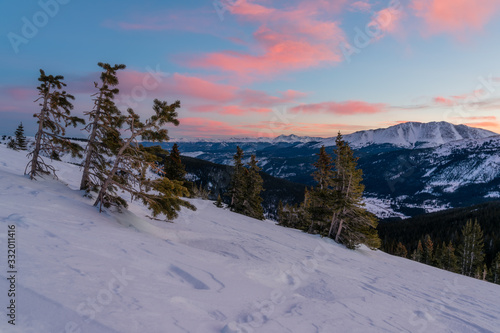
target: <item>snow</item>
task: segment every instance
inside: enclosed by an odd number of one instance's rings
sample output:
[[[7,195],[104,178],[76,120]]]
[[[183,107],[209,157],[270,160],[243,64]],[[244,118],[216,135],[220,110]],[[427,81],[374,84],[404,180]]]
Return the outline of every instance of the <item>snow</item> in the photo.
[[[150,332],[405,332],[497,332],[500,325],[500,286],[466,277],[362,247],[356,251],[348,250],[330,240],[277,226],[272,221],[259,221],[217,208],[209,201],[191,200],[199,209],[195,212],[185,210],[174,223],[149,220],[145,208],[135,202],[123,213],[108,211],[100,214],[77,188],[81,170],[75,165],[54,161],[61,181],[48,178],[31,181],[22,175],[26,161],[26,152],[15,152],[0,145],[0,247],[6,249],[7,225],[16,225],[17,262],[16,297],[17,310],[16,327],[9,325],[4,314],[0,322],[0,332],[44,333],[75,332],[107,333]],[[5,313],[7,285],[5,259],[0,274],[1,303]]]
[[[436,147],[449,142],[466,139],[476,139],[490,137],[498,134],[482,129],[469,127],[464,125],[455,125],[445,122],[432,122],[428,123],[408,122],[382,129],[370,130],[357,132],[349,135],[345,135],[345,139],[355,148],[363,147],[374,144],[390,144],[401,147],[408,148],[421,148]]]

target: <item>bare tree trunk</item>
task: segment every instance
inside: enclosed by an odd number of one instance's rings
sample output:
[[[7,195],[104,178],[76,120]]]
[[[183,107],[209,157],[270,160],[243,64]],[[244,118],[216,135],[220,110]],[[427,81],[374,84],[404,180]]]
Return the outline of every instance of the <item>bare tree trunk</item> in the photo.
[[[335,241],[337,242],[339,241],[339,237],[341,233],[343,225],[343,219],[341,219],[339,225],[339,227],[336,234]]]
[[[38,164],[39,154],[40,153],[43,128],[46,115],[47,111],[47,107],[49,90],[44,97],[43,107],[40,113],[39,122],[39,126],[38,131],[35,137],[35,148],[33,152],[33,158],[32,156],[30,178],[32,181],[35,177]]]
[[[336,213],[333,213],[331,221],[331,225],[329,230],[328,237],[330,237],[332,233],[334,225],[336,221]]]
[[[93,205],[96,206],[100,204],[100,210],[101,212],[102,205],[102,201],[103,197],[107,190],[107,189],[111,183],[113,175],[118,171],[119,164],[121,160],[121,157],[125,150],[129,147],[131,142],[133,141],[136,136],[140,135],[141,131],[140,133],[136,133],[131,136],[124,144],[120,149],[116,157],[113,167],[110,172],[107,176],[106,179],[101,187],[96,200]]]
[[[101,104],[100,102],[104,93],[101,91],[98,99],[98,103],[96,108],[96,112],[94,121],[92,125],[92,130],[88,142],[86,149],[86,158],[83,167],[83,172],[80,186],[80,190],[87,189],[90,175],[90,163],[91,163],[94,146],[93,146],[97,132],[97,124],[100,116],[101,110]]]

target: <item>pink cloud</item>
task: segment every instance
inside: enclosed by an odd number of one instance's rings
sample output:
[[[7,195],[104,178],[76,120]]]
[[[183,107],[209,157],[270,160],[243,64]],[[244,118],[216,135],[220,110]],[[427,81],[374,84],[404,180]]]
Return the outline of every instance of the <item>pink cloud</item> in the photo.
[[[227,123],[225,122],[217,121],[205,118],[191,117],[179,119],[180,125],[176,132],[180,133],[184,136],[205,138],[210,137],[239,136],[255,136],[256,132],[249,131]]]
[[[11,88],[7,89],[7,92],[10,97],[17,100],[25,100],[29,99],[31,100],[35,100],[38,92],[36,89],[31,89],[19,87],[13,87],[15,88]]]
[[[273,121],[263,121],[258,123],[243,125],[242,127],[260,131],[258,133],[258,137],[275,137],[282,134],[288,135],[292,134],[309,136],[330,137],[335,136],[339,130],[343,131],[344,133],[367,129],[370,127],[350,124],[332,123],[301,123],[303,122],[296,123]]]
[[[445,97],[439,96],[438,96],[433,99],[435,103],[448,106],[451,106],[455,104],[455,101],[451,99]]]
[[[221,114],[234,115],[244,115],[250,113],[268,113],[272,111],[272,110],[268,108],[258,107],[242,107],[235,105],[227,105],[222,108]]]
[[[417,16],[421,17],[425,22],[427,26],[424,33],[429,34],[447,33],[458,34],[472,30],[479,31],[488,23],[500,8],[500,2],[497,0],[483,0],[479,1],[461,0],[413,0],[411,6],[415,11]]]
[[[195,68],[214,69],[230,73],[247,80],[258,77],[268,77],[278,73],[315,67],[325,64],[335,64],[343,61],[338,46],[346,38],[338,23],[334,21],[320,19],[321,14],[325,14],[318,9],[332,10],[337,9],[338,5],[331,6],[328,1],[320,1],[302,2],[293,9],[278,9],[255,4],[245,0],[240,0],[237,4],[231,7],[232,14],[243,20],[257,23],[258,27],[253,34],[253,43],[246,52],[226,51],[209,53],[186,60],[187,65]]]
[[[339,115],[368,114],[374,114],[378,113],[385,112],[388,106],[387,104],[379,103],[369,103],[361,101],[347,101],[345,102],[327,102],[308,104],[303,104],[292,108],[290,111],[294,113],[321,113],[331,113]]]
[[[378,35],[378,39],[382,38],[387,33],[395,34],[401,27],[400,26],[401,19],[403,18],[404,14],[399,8],[395,7],[389,7],[379,11],[374,14],[372,21],[368,24],[368,28],[375,31],[381,31]]]

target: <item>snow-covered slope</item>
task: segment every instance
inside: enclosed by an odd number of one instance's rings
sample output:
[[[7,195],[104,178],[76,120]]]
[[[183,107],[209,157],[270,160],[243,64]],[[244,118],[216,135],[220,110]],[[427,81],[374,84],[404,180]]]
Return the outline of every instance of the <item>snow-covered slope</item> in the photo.
[[[76,189],[80,172],[77,166],[55,161],[61,182],[50,179],[31,181],[22,175],[26,160],[25,153],[12,151],[0,146],[0,246],[4,251],[0,275],[0,300],[6,313],[8,282],[6,278],[6,233],[8,225],[15,225],[17,254],[16,299],[16,327],[9,325],[5,313],[0,321],[0,332],[44,333],[75,332],[89,333],[166,332],[305,332],[497,332],[500,325],[500,286],[469,278],[364,248],[354,252],[325,239],[277,226],[269,221],[259,221],[216,208],[210,201],[192,200],[198,208],[197,212],[184,211],[175,223],[152,221],[144,217],[147,213],[140,205],[132,204],[129,211],[121,214],[112,212],[99,213]]]
[[[408,122],[382,129],[370,130],[357,132],[345,136],[346,140],[351,144],[351,146],[357,148],[375,144],[390,144],[406,148],[412,148],[417,147],[421,148],[430,147],[435,147],[450,142],[465,139],[479,139],[496,135],[496,133],[482,129],[469,127],[465,125],[455,125],[445,122],[432,122],[428,123]]]

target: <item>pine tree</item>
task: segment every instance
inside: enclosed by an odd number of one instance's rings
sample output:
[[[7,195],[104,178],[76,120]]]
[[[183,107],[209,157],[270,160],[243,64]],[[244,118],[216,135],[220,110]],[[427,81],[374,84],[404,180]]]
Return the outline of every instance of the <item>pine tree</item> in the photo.
[[[284,209],[282,200],[279,200],[277,211],[278,225],[283,225],[282,223],[284,220]]]
[[[83,169],[82,178],[80,184],[80,190],[97,191],[103,182],[106,170],[110,165],[110,157],[115,155],[119,147],[119,138],[120,134],[117,130],[122,126],[124,119],[114,102],[115,95],[120,92],[116,87],[118,83],[117,71],[126,68],[123,64],[111,66],[109,63],[97,63],[103,70],[100,77],[101,83],[94,82],[95,87],[99,91],[92,95],[94,98],[94,109],[84,114],[89,117],[89,124],[84,128],[90,133],[88,138],[83,165]]]
[[[244,168],[242,160],[243,158],[243,150],[237,145],[237,153],[233,156],[234,164],[234,170],[231,179],[229,192],[231,196],[231,201],[230,205],[231,211],[238,213],[244,213],[244,208],[243,203],[245,199],[245,173],[249,171],[245,168]]]
[[[336,141],[333,184],[335,202],[331,222],[329,237],[335,233],[335,240],[345,245],[349,248],[354,248],[360,244],[365,244],[371,248],[380,248],[381,242],[376,231],[377,223],[376,217],[365,209],[362,199],[364,188],[362,184],[362,170],[357,168],[357,161],[352,150],[344,140],[339,131]]]
[[[496,255],[494,260],[492,264],[492,282],[498,284],[500,284],[500,253],[499,251]]]
[[[184,166],[181,161],[180,154],[177,143],[174,144],[170,153],[165,159],[164,164],[164,168],[165,176],[172,180],[184,181],[186,172]]]
[[[418,262],[422,262],[423,256],[423,249],[421,240],[419,240],[418,243],[417,248],[412,254],[412,255],[411,259]]]
[[[15,132],[15,149],[18,150],[27,150],[26,138],[24,134],[24,128],[22,122],[21,122],[19,126],[17,128]]]
[[[308,231],[310,233],[317,233],[330,236],[332,230],[330,227],[330,232],[327,231],[329,219],[332,215],[334,202],[334,195],[332,187],[333,172],[332,167],[332,160],[326,151],[325,147],[322,146],[319,153],[315,155],[319,158],[313,165],[316,169],[314,173],[312,174],[316,183],[315,187],[308,193],[307,199],[304,203],[304,206],[310,217],[310,225]]]
[[[224,206],[222,200],[220,193],[217,198],[216,204],[215,202],[216,207],[221,208],[225,207]]]
[[[468,220],[462,231],[462,243],[459,249],[461,274],[468,276],[474,276],[478,271],[482,271],[484,256],[484,244],[483,233],[476,219],[473,225],[471,220]]]
[[[436,250],[436,263],[439,268],[454,272],[457,272],[458,266],[458,260],[455,254],[455,248],[450,240],[447,246],[444,241],[441,246]]]
[[[258,162],[255,155],[251,155],[251,159],[248,165],[248,172],[245,173],[245,197],[243,205],[244,207],[244,214],[251,217],[262,220],[264,219],[264,213],[262,205],[262,200],[261,193],[263,190],[263,181],[261,176],[259,173],[260,169],[257,165]]]
[[[33,116],[38,118],[38,130],[35,136],[35,146],[34,151],[28,154],[31,159],[26,167],[25,172],[32,179],[39,175],[52,173],[56,176],[54,167],[45,162],[42,155],[48,157],[68,152],[75,156],[82,150],[80,146],[64,138],[66,127],[70,125],[76,127],[78,123],[84,124],[84,120],[70,115],[74,105],[69,101],[75,98],[62,89],[67,85],[61,81],[65,78],[59,75],[55,76],[51,75],[46,75],[44,71],[40,69],[40,77],[37,79],[42,83],[37,87],[39,97],[35,102],[40,101],[41,111]]]
[[[430,239],[430,235],[427,234],[424,238],[424,244],[425,248],[423,256],[423,262],[428,265],[432,265],[433,263],[434,257],[433,259],[434,247],[431,237]]]
[[[398,242],[395,253],[395,255],[405,258],[407,258],[408,253],[406,247],[400,242]]]
[[[179,125],[176,109],[180,107],[180,101],[170,104],[155,99],[153,107],[154,113],[146,122],[141,122],[139,116],[132,109],[128,109],[128,116],[125,122],[130,132],[130,137],[119,141],[120,147],[111,168],[107,170],[103,183],[96,200],[93,206],[99,206],[101,211],[102,206],[108,207],[112,205],[127,207],[125,200],[116,194],[117,189],[130,193],[133,199],[140,199],[152,212],[153,218],[161,214],[165,215],[167,219],[173,219],[177,217],[179,209],[183,206],[195,211],[195,207],[179,197],[190,194],[180,181],[171,180],[166,177],[154,179],[149,179],[146,173],[151,164],[155,161],[156,157],[148,152],[137,142],[138,137],[146,141],[160,142],[168,139],[167,130],[160,127],[169,123]]]

